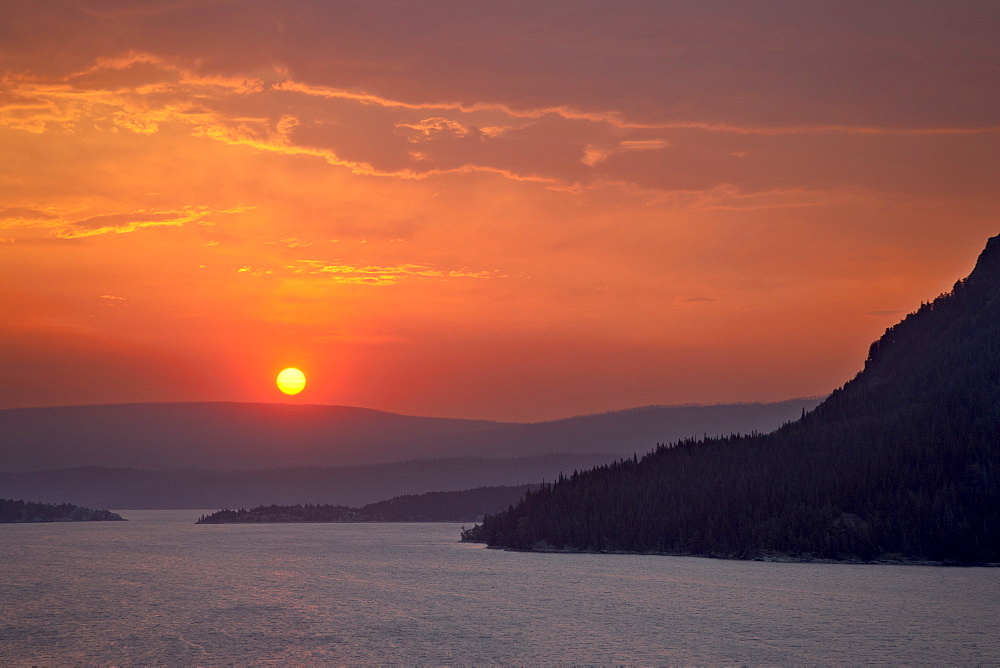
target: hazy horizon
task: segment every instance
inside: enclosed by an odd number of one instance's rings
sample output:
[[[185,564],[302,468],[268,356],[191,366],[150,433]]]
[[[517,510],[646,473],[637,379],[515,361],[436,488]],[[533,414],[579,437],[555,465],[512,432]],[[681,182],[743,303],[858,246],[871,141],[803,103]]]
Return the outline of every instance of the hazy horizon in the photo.
[[[579,417],[595,416],[653,408],[702,408],[782,404],[800,401],[820,401],[830,393],[821,395],[797,397],[772,401],[745,401],[718,403],[695,403],[649,404],[609,408],[588,413],[574,414],[536,420],[496,420],[482,417],[463,415],[418,415],[386,410],[371,406],[358,406],[342,404],[327,404],[283,401],[279,398],[269,401],[200,400],[151,401],[113,401],[96,403],[17,405],[2,407],[0,411],[11,410],[19,410],[139,405],[150,404],[248,404],[273,405],[322,408],[345,408],[414,417],[493,422],[500,424],[539,424],[567,420]]]

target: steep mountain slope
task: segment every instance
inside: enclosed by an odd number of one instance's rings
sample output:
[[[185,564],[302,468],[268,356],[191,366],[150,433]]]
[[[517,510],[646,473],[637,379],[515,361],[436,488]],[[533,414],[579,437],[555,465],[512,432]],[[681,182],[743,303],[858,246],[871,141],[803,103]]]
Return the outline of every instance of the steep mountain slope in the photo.
[[[799,418],[802,412],[814,409],[821,400],[804,398],[772,403],[757,403],[710,405],[647,406],[499,429],[490,427],[479,434],[471,441],[479,448],[486,447],[477,454],[488,457],[491,452],[502,452],[506,455],[531,455],[543,452],[611,452],[621,456],[647,451],[657,443],[693,437],[726,435],[735,432],[768,431]]]
[[[660,448],[641,459],[625,460],[566,478],[531,493],[515,509],[488,517],[465,537],[511,548],[607,549],[750,558],[775,553],[793,556],[867,560],[887,557],[971,562],[1000,561],[1000,237],[993,237],[969,277],[889,330],[872,345],[864,370],[805,417],[770,434],[688,440]]]
[[[336,406],[230,403],[130,404],[0,410],[0,471],[26,471],[92,466],[162,470],[193,468],[240,470],[297,466],[347,466],[444,457],[510,457],[557,453],[612,453],[612,457],[647,451],[660,440],[729,433],[734,430],[773,429],[814,407],[819,400],[803,399],[777,403],[707,406],[654,406],[535,424],[523,424],[407,416],[366,409]]]

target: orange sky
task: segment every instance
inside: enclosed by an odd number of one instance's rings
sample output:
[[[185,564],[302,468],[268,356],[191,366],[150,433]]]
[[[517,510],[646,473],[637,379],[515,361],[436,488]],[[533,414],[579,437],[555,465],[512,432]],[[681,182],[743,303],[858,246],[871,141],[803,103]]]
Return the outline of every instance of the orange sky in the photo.
[[[767,401],[826,393],[859,371],[870,343],[887,327],[967,274],[988,237],[1000,233],[1000,6],[995,2],[478,2],[81,2],[5,2],[0,55],[0,407],[140,401],[233,400],[347,404],[422,415],[538,420],[645,404]],[[282,397],[273,384],[276,371],[291,365],[304,369],[310,383],[301,395]]]

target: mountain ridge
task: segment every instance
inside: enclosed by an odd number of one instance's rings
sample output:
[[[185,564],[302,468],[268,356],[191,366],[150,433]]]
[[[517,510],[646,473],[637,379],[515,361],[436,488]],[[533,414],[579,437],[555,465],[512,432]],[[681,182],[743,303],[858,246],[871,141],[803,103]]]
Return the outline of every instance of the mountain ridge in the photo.
[[[586,468],[615,459],[611,453],[557,454],[530,457],[495,459],[474,457],[407,461],[344,467],[288,467],[250,471],[187,469],[156,471],[90,466],[27,472],[0,472],[0,495],[63,502],[68,500],[88,506],[123,509],[192,509],[250,507],[265,504],[326,504],[362,506],[399,496],[432,492],[455,492],[483,486],[514,486],[554,480],[560,472]]]
[[[559,452],[628,454],[647,451],[659,441],[695,435],[775,427],[816,406],[818,399],[794,399],[786,402],[665,407],[641,407],[538,423],[510,423],[452,418],[427,418],[354,407],[265,403],[209,402],[154,403],[0,409],[0,471],[46,470],[90,465],[156,470],[191,468],[251,470],[287,466],[341,466],[374,464],[405,460],[469,456],[516,457]]]
[[[969,276],[892,327],[871,345],[864,368],[807,415],[768,434],[680,440],[640,458],[625,459],[566,477],[529,494],[517,507],[488,517],[463,538],[514,549],[575,549],[666,553],[741,558],[796,557],[870,561],[879,559],[973,563],[1000,561],[1000,236],[990,239]]]

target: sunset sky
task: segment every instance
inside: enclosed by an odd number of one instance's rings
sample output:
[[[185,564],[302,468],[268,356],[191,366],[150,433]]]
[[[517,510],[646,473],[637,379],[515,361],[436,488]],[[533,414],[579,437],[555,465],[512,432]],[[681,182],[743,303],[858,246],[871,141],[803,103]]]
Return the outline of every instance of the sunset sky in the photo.
[[[585,2],[218,2],[182,0],[6,2],[0,20],[0,408],[139,401],[277,401],[362,406],[411,414],[528,421],[649,404],[767,401],[825,394],[852,377],[883,330],[969,273],[987,238],[1000,232],[1000,2],[979,2]],[[278,392],[273,377],[285,366],[299,366],[309,378],[305,392],[288,398]]]

